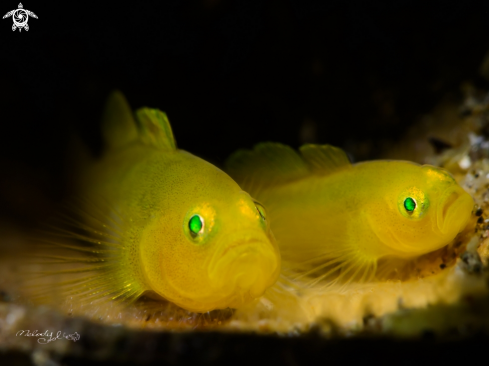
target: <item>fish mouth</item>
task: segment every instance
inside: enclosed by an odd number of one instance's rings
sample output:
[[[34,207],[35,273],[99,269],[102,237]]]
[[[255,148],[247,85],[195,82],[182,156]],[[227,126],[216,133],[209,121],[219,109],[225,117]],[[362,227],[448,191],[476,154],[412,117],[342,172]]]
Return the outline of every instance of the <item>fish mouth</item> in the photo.
[[[214,257],[209,264],[208,269],[208,273],[210,284],[217,292],[234,297],[240,298],[243,302],[247,299],[253,299],[262,295],[266,289],[274,283],[278,277],[280,269],[280,256],[278,252],[269,242],[255,238],[248,238],[250,239],[240,240],[226,246],[218,253]]]
[[[471,196],[461,188],[458,190],[450,190],[443,195],[443,204],[438,211],[437,220],[438,228],[442,234],[451,233],[456,234],[463,230],[470,218],[470,214],[472,211],[474,203]]]
[[[260,241],[251,239],[249,240],[243,240],[232,244],[226,247],[222,253],[221,256],[225,256],[228,252],[235,250],[236,248],[248,245],[256,245],[260,243],[258,242]]]

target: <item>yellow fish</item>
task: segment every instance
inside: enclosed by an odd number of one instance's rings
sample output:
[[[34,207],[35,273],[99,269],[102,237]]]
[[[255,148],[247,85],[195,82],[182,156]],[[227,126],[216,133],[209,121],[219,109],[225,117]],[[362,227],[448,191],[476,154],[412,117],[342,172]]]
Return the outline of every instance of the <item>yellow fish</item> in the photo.
[[[79,217],[69,218],[69,226],[64,232],[68,238],[78,240],[75,244],[55,239],[55,247],[72,253],[64,255],[46,255],[45,258],[74,266],[64,271],[52,271],[53,275],[76,273],[78,278],[60,283],[60,290],[67,296],[90,302],[106,297],[115,300],[133,301],[144,294],[165,299],[189,311],[205,312],[217,309],[236,308],[258,297],[275,282],[280,271],[280,254],[271,234],[264,209],[247,194],[225,173],[211,164],[185,151],[177,149],[170,125],[165,114],[157,109],[141,108],[136,113],[136,122],[124,97],[115,91],[108,100],[102,131],[108,149],[102,158],[88,164],[76,180],[77,190],[82,198],[75,210]]]
[[[299,154],[289,147],[276,143],[263,143],[255,146],[254,150],[239,150],[227,160],[227,171],[242,187],[267,208],[272,230],[279,244],[283,261],[283,267],[309,279],[311,285],[319,282],[331,284],[373,280],[383,272],[395,271],[399,261],[410,260],[448,245],[469,223],[474,205],[472,197],[459,186],[450,174],[441,168],[404,161],[374,161],[351,164],[346,154],[341,149],[327,145],[303,145]]]

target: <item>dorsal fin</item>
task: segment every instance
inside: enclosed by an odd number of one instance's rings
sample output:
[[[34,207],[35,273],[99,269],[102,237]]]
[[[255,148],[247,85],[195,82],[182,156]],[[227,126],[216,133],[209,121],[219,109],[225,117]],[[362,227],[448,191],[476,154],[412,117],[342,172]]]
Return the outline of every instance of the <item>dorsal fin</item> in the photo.
[[[114,90],[110,94],[106,103],[102,121],[102,136],[108,148],[116,148],[124,145],[138,138],[138,131],[136,123],[133,117],[131,109],[123,94],[118,90]]]
[[[323,145],[307,144],[300,147],[299,149],[303,158],[313,173],[319,175],[331,174],[333,172],[350,166],[351,164],[347,155],[342,149],[329,145]]]
[[[288,146],[277,143],[268,142],[256,144],[253,150],[239,150],[232,154],[226,162],[226,170],[243,188],[248,184],[272,185],[295,180],[307,176],[309,172],[308,168],[297,152]]]
[[[176,149],[176,144],[170,123],[165,113],[157,109],[153,109],[144,107],[136,110],[136,117],[140,125],[140,138],[143,143],[163,149],[174,150]]]
[[[239,150],[231,155],[226,162],[226,171],[246,190],[254,191],[258,186],[271,186],[297,180],[310,175],[326,175],[341,169],[350,167],[351,165],[345,152],[338,148],[328,145],[305,145],[300,148],[301,155],[288,146],[278,143],[267,142],[255,145],[254,150]]]

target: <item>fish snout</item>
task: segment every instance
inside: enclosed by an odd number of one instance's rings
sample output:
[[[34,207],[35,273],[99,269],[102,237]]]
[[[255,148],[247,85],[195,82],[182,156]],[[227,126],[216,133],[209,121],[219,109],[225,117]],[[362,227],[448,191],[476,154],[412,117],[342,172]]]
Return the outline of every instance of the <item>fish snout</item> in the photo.
[[[262,295],[266,289],[275,283],[280,270],[280,256],[278,251],[271,244],[268,239],[266,241],[258,237],[256,238],[252,238],[240,239],[227,244],[215,255],[208,268],[209,279],[212,287],[221,292],[235,295],[240,298],[249,298],[253,299]]]
[[[437,223],[440,231],[445,234],[450,233],[455,235],[464,229],[468,222],[474,205],[474,201],[470,195],[460,187],[456,189],[449,189],[443,194],[437,217]]]

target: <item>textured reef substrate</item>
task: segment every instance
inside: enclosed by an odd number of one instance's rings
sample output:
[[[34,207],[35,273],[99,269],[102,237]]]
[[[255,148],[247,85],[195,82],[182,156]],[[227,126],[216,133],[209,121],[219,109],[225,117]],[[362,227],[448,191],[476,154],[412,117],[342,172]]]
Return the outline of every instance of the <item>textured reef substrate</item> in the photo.
[[[489,98],[485,95],[469,94],[462,106],[443,105],[413,128],[406,140],[384,157],[389,158],[403,158],[445,167],[474,198],[477,206],[474,212],[475,228],[466,233],[448,248],[419,262],[412,278],[404,282],[395,281],[372,284],[367,288],[352,288],[350,292],[302,295],[298,300],[302,312],[290,316],[290,311],[282,312],[268,301],[260,300],[248,309],[226,314],[220,323],[213,322],[212,315],[201,317],[200,323],[188,315],[190,328],[203,325],[202,330],[181,327],[169,329],[155,323],[156,317],[144,317],[132,322],[124,317],[106,324],[82,317],[66,316],[53,309],[18,304],[12,301],[7,284],[12,275],[7,265],[2,266],[2,290],[0,298],[0,351],[7,364],[65,365],[90,364],[179,364],[192,363],[233,364],[283,362],[294,364],[317,358],[346,362],[356,360],[378,362],[398,359],[402,355],[403,360],[414,359],[423,353],[423,361],[439,363],[465,359],[481,351],[489,339],[489,157]],[[60,338],[47,343],[37,341],[42,337],[19,335],[19,330],[41,331],[47,330],[61,334]],[[61,337],[78,334],[80,339]],[[185,326],[185,313],[179,319]]]

